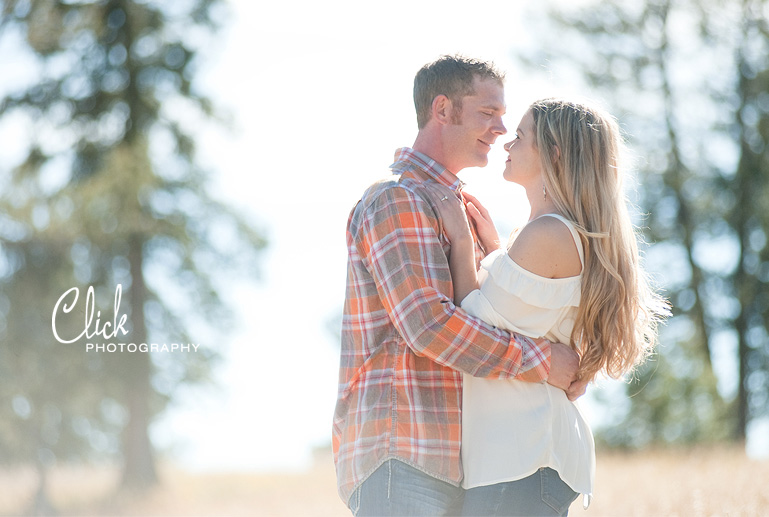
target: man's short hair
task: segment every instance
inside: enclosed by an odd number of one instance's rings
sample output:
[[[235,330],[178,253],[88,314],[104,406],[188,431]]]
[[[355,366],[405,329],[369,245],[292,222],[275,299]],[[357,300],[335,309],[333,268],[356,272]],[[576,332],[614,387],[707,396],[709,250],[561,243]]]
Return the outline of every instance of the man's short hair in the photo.
[[[414,85],[414,100],[417,116],[418,128],[422,129],[430,119],[433,100],[439,95],[444,95],[450,99],[455,109],[454,114],[457,118],[461,113],[463,96],[474,94],[473,83],[475,76],[484,79],[494,79],[503,85],[504,75],[492,62],[469,58],[459,55],[443,55],[435,61],[424,65],[415,76]]]

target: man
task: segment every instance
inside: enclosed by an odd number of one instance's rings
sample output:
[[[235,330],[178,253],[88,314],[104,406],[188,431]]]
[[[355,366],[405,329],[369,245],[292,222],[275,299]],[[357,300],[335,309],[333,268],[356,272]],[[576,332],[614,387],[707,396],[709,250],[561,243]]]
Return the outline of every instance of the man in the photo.
[[[461,437],[461,371],[480,377],[513,378],[534,382],[546,381],[567,390],[571,398],[580,395],[584,388],[573,382],[578,364],[577,355],[564,345],[510,334],[472,317],[452,303],[452,283],[447,258],[450,248],[433,205],[437,201],[420,185],[427,180],[447,187],[452,195],[460,195],[462,184],[456,176],[465,167],[486,166],[491,145],[506,131],[501,119],[505,112],[503,76],[491,63],[459,57],[445,56],[423,67],[415,78],[414,95],[419,131],[413,147],[397,150],[392,177],[371,185],[352,211],[347,227],[348,273],[342,333],[339,395],[334,418],[333,443],[339,493],[355,515],[449,515],[458,513],[462,503],[460,447]],[[480,245],[476,244],[477,260],[485,256]]]

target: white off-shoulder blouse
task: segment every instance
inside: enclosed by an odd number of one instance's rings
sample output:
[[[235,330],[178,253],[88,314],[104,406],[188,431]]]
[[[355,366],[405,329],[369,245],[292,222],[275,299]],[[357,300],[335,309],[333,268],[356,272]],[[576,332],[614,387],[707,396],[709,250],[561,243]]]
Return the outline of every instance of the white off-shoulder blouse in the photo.
[[[463,487],[469,488],[522,479],[545,467],[553,468],[567,484],[578,493],[592,494],[595,466],[594,442],[592,432],[577,403],[569,401],[564,392],[547,384],[500,379],[476,378],[465,374],[463,381],[462,445],[461,454],[464,473]],[[499,327],[533,337],[544,337],[553,342],[568,343],[580,300],[581,275],[557,279],[545,278],[532,273],[515,263],[504,250],[498,250],[488,255],[481,263],[479,274],[479,289],[472,291],[460,305],[471,314]],[[584,269],[584,253],[578,233],[571,222],[557,214],[547,214],[560,220],[570,229]]]

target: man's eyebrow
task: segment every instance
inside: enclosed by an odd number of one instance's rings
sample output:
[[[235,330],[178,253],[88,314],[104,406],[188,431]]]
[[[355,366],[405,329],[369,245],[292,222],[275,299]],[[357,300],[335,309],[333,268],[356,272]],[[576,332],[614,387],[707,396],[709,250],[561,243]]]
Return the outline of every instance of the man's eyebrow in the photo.
[[[517,128],[516,129],[516,133],[520,135],[520,134],[524,134],[524,131],[519,127]]]
[[[495,111],[502,112],[506,112],[506,106],[502,106],[495,104],[486,104],[488,105],[483,105],[482,104],[481,109],[489,109]]]

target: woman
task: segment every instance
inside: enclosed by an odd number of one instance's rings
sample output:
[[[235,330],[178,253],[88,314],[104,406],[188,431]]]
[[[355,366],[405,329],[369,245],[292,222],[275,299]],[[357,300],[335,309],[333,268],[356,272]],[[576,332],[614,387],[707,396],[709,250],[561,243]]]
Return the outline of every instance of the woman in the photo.
[[[666,304],[651,288],[639,264],[636,237],[622,192],[622,174],[619,164],[622,142],[616,120],[599,109],[564,100],[546,99],[533,103],[522,119],[514,139],[504,146],[509,155],[503,177],[524,187],[531,206],[530,221],[513,236],[507,250],[496,249],[481,262],[481,270],[476,272],[468,213],[486,250],[498,247],[496,233],[486,211],[469,200],[466,213],[461,201],[451,195],[438,205],[446,233],[452,244],[450,262],[455,301],[470,313],[500,327],[528,335],[571,344],[580,355],[579,380],[586,383],[602,372],[616,379],[632,370],[654,347],[657,322],[668,313]],[[466,515],[566,515],[570,504],[582,492],[587,504],[593,488],[595,459],[592,433],[577,404],[567,399],[565,392],[550,385],[464,376],[462,444]]]

